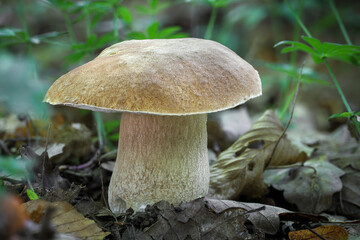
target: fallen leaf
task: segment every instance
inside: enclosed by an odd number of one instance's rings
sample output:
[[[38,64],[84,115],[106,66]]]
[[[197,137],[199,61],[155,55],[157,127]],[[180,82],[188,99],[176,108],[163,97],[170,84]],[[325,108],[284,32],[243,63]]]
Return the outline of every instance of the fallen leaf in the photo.
[[[343,186],[341,193],[337,195],[333,204],[333,210],[340,214],[344,215],[351,218],[360,218],[360,187],[359,189],[360,183],[360,172],[350,167],[347,167],[344,169],[345,173],[341,178]]]
[[[352,167],[352,168],[360,171],[360,160],[359,162],[360,156],[360,149],[357,144],[356,146],[349,146],[356,148],[355,152],[350,151],[352,150],[351,148],[346,152],[339,153],[337,156],[332,154],[331,159],[333,159],[331,162],[337,166],[342,169],[344,169],[347,167]]]
[[[70,124],[65,124],[52,128],[52,134],[54,137],[51,141],[55,143],[64,145],[61,150],[61,154],[56,154],[58,155],[53,156],[51,160],[53,164],[73,164],[73,161],[79,159],[86,158],[92,150],[93,144],[91,136],[92,134],[90,130],[84,124],[76,123]]]
[[[47,146],[47,150],[49,158],[50,160],[53,157],[63,153],[63,149],[65,145],[64,143],[54,143]],[[41,146],[35,150],[36,155],[37,154],[40,155],[45,151],[45,147]]]
[[[343,228],[339,226],[333,225],[328,225],[326,226],[322,226],[312,229],[315,232],[325,239],[328,240],[346,240],[348,239],[348,235],[347,231]],[[290,240],[316,240],[321,239],[309,230],[298,230],[300,231],[295,231],[289,232],[288,236]]]
[[[211,240],[222,239],[249,239],[263,239],[265,234],[257,230],[250,234],[244,224],[246,217],[246,212],[241,208],[230,208],[218,214],[209,207],[209,202],[201,198],[191,202],[183,203],[175,207],[164,201],[159,202],[146,208],[145,213],[135,213],[135,215],[127,218],[131,223],[138,222],[138,225],[127,226],[121,239],[140,239],[144,240],[151,239],[207,239]],[[148,226],[142,226],[145,222],[149,223],[157,217],[156,222]],[[134,218],[141,220],[139,221],[134,221]]]
[[[36,222],[39,223],[46,209],[50,207],[55,209],[55,210],[51,218],[51,221],[58,232],[62,233],[69,234],[80,239],[93,240],[101,240],[105,237],[111,233],[104,232],[98,227],[94,221],[86,218],[78,212],[76,210],[72,205],[66,202],[47,202],[43,200],[35,200],[25,203],[24,205],[31,219]]]
[[[300,211],[312,213],[320,213],[330,208],[332,203],[332,198],[334,194],[342,189],[342,182],[340,178],[344,173],[344,171],[327,161],[316,159],[305,161],[305,166],[297,165],[284,169],[272,169],[266,170],[264,174],[265,182],[272,185],[276,189],[280,191],[284,191],[284,196],[287,201],[296,205]]]
[[[221,199],[235,199],[242,194],[254,198],[263,195],[266,189],[263,179],[263,172],[264,168],[269,162],[271,155],[276,144],[283,131],[283,127],[273,110],[268,110],[263,115],[251,128],[248,132],[243,135],[229,148],[220,154],[216,162],[210,168],[210,187],[209,196]],[[270,165],[273,166],[290,164],[304,160],[304,155],[300,154],[296,147],[284,136],[281,139],[277,147]]]
[[[241,135],[250,130],[251,126],[251,120],[247,110],[244,106],[239,108],[231,109],[232,110],[218,112],[214,114],[216,119],[217,119],[223,132],[224,132],[227,139],[233,142],[237,140]]]
[[[236,202],[238,201],[224,200],[210,199],[206,198],[207,204],[209,208],[213,210],[217,213],[221,213],[230,209],[242,209],[248,211],[255,210],[265,206],[265,210],[256,211],[246,214],[248,215],[248,219],[255,227],[268,234],[274,234],[279,231],[280,221],[279,214],[283,213],[287,213],[291,212],[282,208],[262,204],[254,203]]]

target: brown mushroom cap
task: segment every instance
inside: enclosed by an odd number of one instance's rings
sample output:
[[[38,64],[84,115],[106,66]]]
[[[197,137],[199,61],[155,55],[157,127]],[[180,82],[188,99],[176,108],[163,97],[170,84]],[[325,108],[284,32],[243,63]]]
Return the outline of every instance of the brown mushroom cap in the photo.
[[[249,64],[228,48],[214,41],[191,38],[177,39],[134,40],[120,42],[107,48],[95,59],[73,70],[59,78],[50,88],[45,97],[44,101],[55,105],[60,104],[97,111],[112,112],[118,111],[148,113],[162,115],[184,115],[214,112],[234,107],[254,97],[261,95],[261,83],[257,71]]]

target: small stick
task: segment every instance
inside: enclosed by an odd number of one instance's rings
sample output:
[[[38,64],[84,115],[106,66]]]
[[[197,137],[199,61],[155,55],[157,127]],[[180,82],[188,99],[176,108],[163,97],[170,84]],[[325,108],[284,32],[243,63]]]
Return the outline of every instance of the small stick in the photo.
[[[59,171],[71,170],[74,171],[83,170],[91,166],[97,161],[100,156],[101,150],[100,152],[100,148],[99,150],[97,150],[95,154],[90,160],[85,163],[78,165],[62,165],[58,167]]]
[[[47,153],[48,145],[49,136],[51,124],[49,124],[47,134],[45,145],[45,148],[42,161],[42,166],[41,183],[41,195],[44,196],[45,194],[45,182],[44,178],[45,174],[45,162],[48,155]]]
[[[11,155],[10,151],[9,150],[5,144],[4,141],[3,142],[0,138],[0,150],[2,149],[5,153],[7,155]],[[1,154],[1,151],[0,152]]]
[[[322,240],[327,240],[324,238],[309,227],[307,225],[303,225],[304,227],[318,237]]]
[[[296,91],[294,98],[290,117],[288,122],[282,133],[276,143],[273,150],[271,155],[268,161],[265,165],[264,169],[266,169],[270,164],[274,156],[276,150],[280,142],[280,141],[284,136],[287,130],[290,125],[291,121],[292,120],[295,107],[298,94],[300,87],[301,79],[304,66],[305,62],[305,60],[304,60],[301,67],[299,77],[297,82]]]

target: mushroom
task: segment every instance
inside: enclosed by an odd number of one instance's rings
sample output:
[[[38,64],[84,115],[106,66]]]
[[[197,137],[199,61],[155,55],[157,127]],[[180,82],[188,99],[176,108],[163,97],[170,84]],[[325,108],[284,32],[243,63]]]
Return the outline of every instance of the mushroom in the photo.
[[[261,95],[261,83],[257,71],[249,64],[228,48],[214,41],[191,38],[178,39],[131,40],[118,43],[105,49],[93,60],[73,70],[56,80],[47,92],[44,101],[54,105],[62,105],[104,112],[122,112],[117,158],[109,186],[108,197],[111,210],[116,213],[124,211],[130,207],[137,211],[162,199],[174,204],[206,196],[209,184],[209,168],[207,146],[207,132],[206,128],[207,114],[235,107],[251,98]]]

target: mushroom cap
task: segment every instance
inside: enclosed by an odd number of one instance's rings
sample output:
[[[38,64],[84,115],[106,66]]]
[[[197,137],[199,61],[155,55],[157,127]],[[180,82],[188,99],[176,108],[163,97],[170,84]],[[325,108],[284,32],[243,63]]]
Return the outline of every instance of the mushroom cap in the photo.
[[[54,105],[58,104],[97,111],[112,112],[135,112],[162,115],[185,115],[215,112],[234,107],[254,97],[261,95],[261,82],[257,71],[248,63],[228,48],[214,41],[192,38],[175,39],[133,40],[120,42],[105,49],[93,60],[72,70],[55,81],[46,94],[44,101]]]

